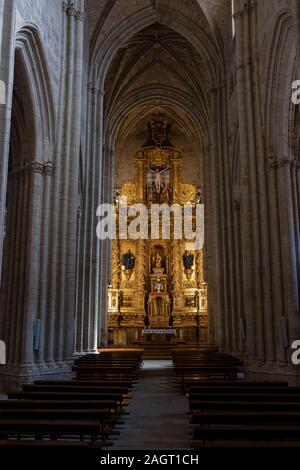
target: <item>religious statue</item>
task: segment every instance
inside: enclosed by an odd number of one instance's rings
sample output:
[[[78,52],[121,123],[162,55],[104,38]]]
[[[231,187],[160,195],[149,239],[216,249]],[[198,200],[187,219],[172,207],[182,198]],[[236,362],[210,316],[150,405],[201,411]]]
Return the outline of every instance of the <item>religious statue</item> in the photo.
[[[157,297],[156,302],[157,311],[157,315],[160,316],[162,315],[162,299],[161,297]]]
[[[135,257],[129,248],[128,252],[124,253],[122,256],[122,265],[126,267],[125,268],[126,270],[130,270],[134,269],[135,265]]]
[[[166,120],[161,117],[158,119],[152,119],[150,123],[151,132],[152,136],[153,143],[154,143],[159,146],[163,145],[166,140],[166,136],[167,136],[166,130],[168,125]]]
[[[171,188],[169,186],[165,181],[161,190],[161,199],[165,201],[162,202],[169,202],[169,193],[172,192]]]
[[[190,269],[193,267],[194,263],[194,255],[192,254],[187,250],[186,250],[182,258],[183,258],[183,262],[185,269],[189,270]]]
[[[162,174],[169,169],[167,168],[160,170],[157,166],[154,170],[150,168],[149,169],[155,176],[155,185],[156,193],[160,195],[162,183]]]
[[[158,251],[153,255],[152,260],[152,264],[153,268],[162,268],[163,257],[161,255]]]

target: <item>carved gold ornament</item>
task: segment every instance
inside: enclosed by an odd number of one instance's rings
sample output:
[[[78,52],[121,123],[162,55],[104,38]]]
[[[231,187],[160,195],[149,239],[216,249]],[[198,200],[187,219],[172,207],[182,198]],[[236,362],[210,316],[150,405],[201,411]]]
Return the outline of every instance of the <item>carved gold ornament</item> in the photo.
[[[136,185],[133,181],[129,181],[122,186],[121,190],[121,194],[122,196],[127,198],[127,203],[129,204],[133,204],[135,200],[136,196]]]
[[[148,162],[150,165],[157,166],[168,166],[170,153],[168,149],[156,148],[154,148],[148,152],[147,153]]]
[[[180,195],[179,193],[180,198],[180,202],[183,204],[190,203],[194,203],[196,198],[197,192],[197,187],[191,184],[185,184],[181,183],[180,186]]]

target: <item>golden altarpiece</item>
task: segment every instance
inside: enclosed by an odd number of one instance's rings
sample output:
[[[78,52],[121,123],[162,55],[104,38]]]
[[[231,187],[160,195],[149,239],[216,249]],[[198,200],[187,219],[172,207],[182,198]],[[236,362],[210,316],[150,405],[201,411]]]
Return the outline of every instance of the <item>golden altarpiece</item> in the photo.
[[[111,339],[116,343],[128,344],[133,340],[138,340],[145,328],[158,329],[171,328],[177,332],[177,339],[195,339],[201,330],[201,337],[206,336],[207,322],[207,286],[203,278],[203,250],[191,250],[189,241],[185,239],[175,239],[172,230],[170,239],[163,239],[161,229],[159,239],[122,239],[117,215],[117,238],[112,242],[112,277],[108,292],[108,323]],[[128,206],[137,203],[142,203],[148,208],[149,220],[151,212],[151,204],[189,204],[195,207],[201,196],[196,186],[182,182],[182,154],[168,144],[165,121],[157,120],[150,123],[151,138],[147,145],[139,150],[135,156],[135,178],[129,181],[118,190],[115,197],[116,213],[119,214],[118,208],[120,197],[126,197]],[[132,220],[128,216],[128,224]]]

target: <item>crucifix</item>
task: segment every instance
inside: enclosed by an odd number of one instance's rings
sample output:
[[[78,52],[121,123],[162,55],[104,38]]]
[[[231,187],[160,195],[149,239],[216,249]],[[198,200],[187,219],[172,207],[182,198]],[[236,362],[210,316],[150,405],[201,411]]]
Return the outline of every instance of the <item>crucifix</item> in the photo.
[[[163,173],[168,170],[168,168],[162,169],[164,170],[159,170],[159,168],[155,168],[155,170],[152,170],[150,167],[149,169],[155,176],[155,183],[156,193],[159,194],[160,194],[161,190],[162,176]]]

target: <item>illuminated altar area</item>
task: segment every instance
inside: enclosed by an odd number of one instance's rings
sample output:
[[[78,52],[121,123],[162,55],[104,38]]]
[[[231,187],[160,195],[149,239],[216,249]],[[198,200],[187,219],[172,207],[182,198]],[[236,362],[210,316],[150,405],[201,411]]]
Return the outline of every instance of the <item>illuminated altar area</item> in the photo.
[[[171,213],[171,226],[170,239],[163,239],[161,217],[159,221],[160,234],[158,239],[123,239],[119,222],[119,210],[120,198],[127,198],[127,205],[144,204],[148,209],[150,227],[150,215],[153,204],[165,204],[169,206],[173,204],[189,205],[194,209],[202,197],[196,186],[182,182],[182,169],[183,161],[181,153],[169,144],[164,120],[152,120],[149,126],[150,132],[149,142],[135,154],[135,176],[115,192],[116,221],[117,237],[112,243],[112,277],[108,292],[108,322],[110,341],[116,344],[130,344],[131,341],[140,339],[145,328],[157,329],[168,328],[176,329],[176,339],[187,340],[205,337],[207,329],[207,287],[203,277],[203,249],[195,249],[192,243],[184,237],[180,239],[174,238],[174,219],[177,215]],[[132,220],[129,215],[128,224]]]

